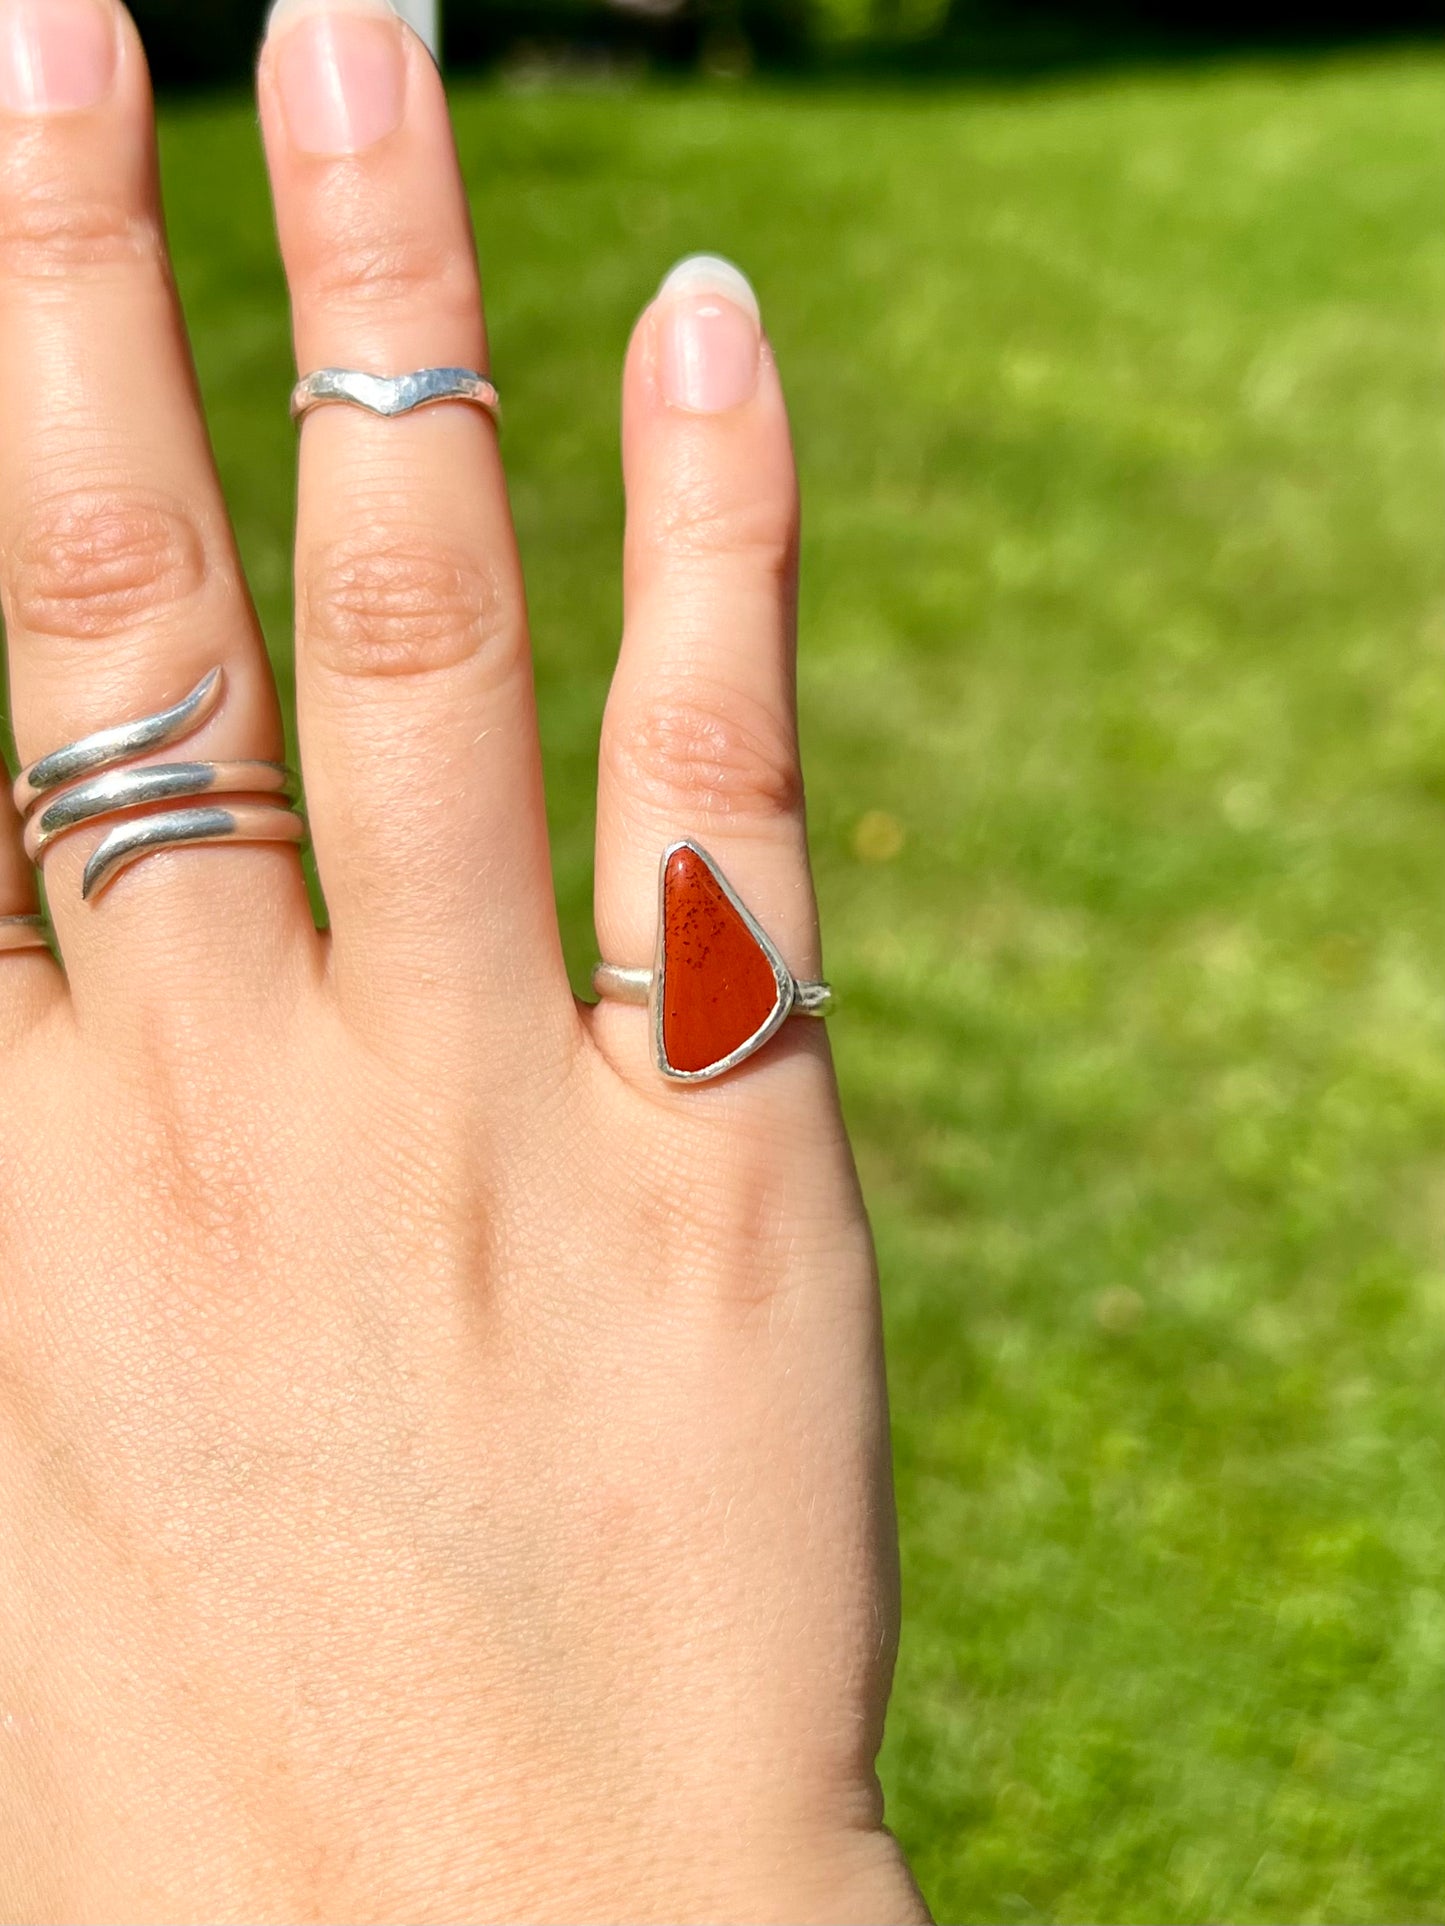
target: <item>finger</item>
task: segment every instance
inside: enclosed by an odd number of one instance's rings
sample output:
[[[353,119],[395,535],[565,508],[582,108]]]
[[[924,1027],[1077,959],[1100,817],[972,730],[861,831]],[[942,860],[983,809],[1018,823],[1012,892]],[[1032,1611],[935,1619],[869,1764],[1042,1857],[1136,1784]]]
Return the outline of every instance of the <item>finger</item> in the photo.
[[[624,381],[623,453],[627,492],[624,638],[606,714],[601,753],[595,916],[603,958],[632,968],[651,964],[656,933],[659,855],[675,839],[693,837],[707,849],[799,979],[814,978],[819,966],[817,920],[808,864],[795,709],[796,483],[784,399],[751,288],[736,268],[713,257],[694,257],[673,271],[633,334]],[[649,1027],[634,1012],[603,1005],[594,1019],[599,1040],[616,1062],[650,1077]]]
[[[11,0],[0,19],[0,473],[0,564],[17,746],[26,763],[79,736],[165,708],[217,664],[225,671],[225,698],[186,756],[237,759],[279,757],[281,738],[274,691],[216,480],[162,238],[148,79],[136,29],[112,0]],[[80,1015],[93,1006],[109,1025],[117,1009],[194,996],[234,1002],[244,983],[270,994],[279,954],[314,940],[294,849],[179,850],[138,864],[96,905],[81,902],[80,873],[104,831],[91,826],[57,843],[45,859],[48,895]]]
[[[0,1046],[12,1041],[40,1017],[63,992],[63,980],[47,948],[35,947],[41,940],[38,930],[16,919],[36,917],[39,908],[34,874],[21,846],[19,822],[11,806],[7,788],[0,777]]]
[[[502,1049],[536,1047],[548,1012],[575,1039],[552,894],[524,598],[494,426],[479,408],[455,402],[389,421],[347,406],[321,408],[303,422],[297,564],[298,695],[314,843],[332,924],[337,991],[356,1019],[446,1038],[480,1013]],[[273,14],[260,72],[261,108],[302,372],[335,365],[390,375],[432,366],[485,367],[486,347],[471,227],[438,72],[423,45],[379,0],[284,0]]]

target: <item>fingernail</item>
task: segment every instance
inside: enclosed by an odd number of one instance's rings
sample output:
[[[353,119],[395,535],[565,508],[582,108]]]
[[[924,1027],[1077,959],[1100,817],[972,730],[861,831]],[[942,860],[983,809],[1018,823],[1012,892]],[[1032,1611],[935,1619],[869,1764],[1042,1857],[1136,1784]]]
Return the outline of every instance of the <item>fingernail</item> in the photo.
[[[406,83],[406,55],[398,16],[386,0],[277,0],[268,23],[268,42],[274,46],[275,78],[289,136],[298,149],[311,154],[333,156],[360,153],[396,130],[402,120]]]
[[[79,110],[96,106],[109,93],[116,75],[118,48],[116,15],[106,0],[4,0],[0,7],[0,105],[12,112],[28,114]]]
[[[663,281],[657,297],[659,340],[659,379],[665,401],[672,406],[698,413],[720,413],[744,403],[757,387],[761,345],[760,312],[755,292],[741,271],[720,256],[694,255],[678,263]]]

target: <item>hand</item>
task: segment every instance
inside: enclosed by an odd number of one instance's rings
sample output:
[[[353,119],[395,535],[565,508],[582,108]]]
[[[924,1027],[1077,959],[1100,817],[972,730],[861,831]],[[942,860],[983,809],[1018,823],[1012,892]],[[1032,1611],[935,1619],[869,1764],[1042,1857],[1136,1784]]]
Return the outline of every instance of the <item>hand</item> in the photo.
[[[925,1916],[882,1819],[875,1770],[896,1631],[894,1538],[874,1267],[820,1024],[797,1022],[732,1078],[679,1088],[656,1072],[643,1011],[576,1005],[563,969],[550,882],[523,598],[494,430],[480,410],[453,404],[391,423],[333,407],[303,425],[297,571],[298,695],[310,821],[333,928],[317,935],[294,849],[235,846],[152,855],[87,904],[78,886],[95,828],[57,842],[45,870],[65,976],[47,956],[0,955],[0,1915],[9,1920],[872,1920]],[[227,695],[186,755],[274,759],[282,749],[275,692],[216,484],[160,237],[148,92],[136,31],[108,0],[24,0],[0,19],[0,562],[20,758],[170,703],[221,662]],[[792,706],[794,482],[781,387],[744,282],[696,267],[670,283],[639,323],[625,369],[626,626],[602,747],[595,918],[604,955],[638,966],[652,957],[659,851],[681,833],[702,838],[802,979],[819,974]],[[283,10],[261,59],[260,100],[302,368],[486,365],[472,246],[437,73],[421,46],[376,1]],[[32,877],[10,818],[0,834],[0,914],[33,907]]]

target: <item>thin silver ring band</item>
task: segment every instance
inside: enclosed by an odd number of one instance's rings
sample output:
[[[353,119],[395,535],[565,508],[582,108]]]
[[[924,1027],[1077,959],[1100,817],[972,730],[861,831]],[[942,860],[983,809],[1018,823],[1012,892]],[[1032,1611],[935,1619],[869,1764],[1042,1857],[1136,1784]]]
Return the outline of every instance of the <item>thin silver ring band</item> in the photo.
[[[81,782],[33,812],[24,829],[24,847],[31,862],[40,862],[49,846],[59,837],[89,822],[117,813],[195,796],[224,794],[283,797],[288,803],[296,800],[299,788],[293,775],[284,765],[260,761],[194,762],[153,765],[131,771],[110,771]]]
[[[594,991],[600,998],[636,1006],[647,1006],[651,1000],[654,972],[647,968],[629,968],[600,962],[593,968],[592,981]],[[829,1014],[834,996],[831,986],[824,982],[795,983],[790,1015],[824,1018]]]
[[[449,402],[462,402],[478,406],[499,424],[501,409],[500,398],[494,383],[476,370],[458,367],[436,367],[390,376],[343,368],[322,368],[303,377],[293,389],[290,405],[291,418],[298,423],[312,410],[329,405],[351,405],[383,418],[397,418],[427,407]]]
[[[270,805],[245,803],[228,807],[200,808],[167,812],[143,817],[109,831],[87,863],[82,880],[82,898],[93,901],[127,868],[144,857],[180,847],[234,843],[303,845],[307,832],[303,819],[290,811]]]
[[[97,731],[49,754],[22,771],[12,790],[17,810],[25,816],[41,796],[115,764],[129,761],[191,735],[216,711],[224,689],[223,671],[218,667],[208,672],[182,700],[145,718]]]
[[[0,916],[0,954],[39,951],[46,951],[50,948],[45,932],[44,919],[38,915]]]
[[[151,715],[88,735],[47,755],[22,772],[14,786],[15,803],[25,819],[25,848],[38,863],[57,839],[83,826],[116,816],[133,817],[111,828],[88,859],[82,878],[82,898],[93,901],[124,870],[145,856],[178,847],[229,842],[302,844],[306,825],[295,807],[300,787],[293,773],[281,765],[259,761],[194,761],[129,768],[119,766],[193,735],[218,708],[224,691],[223,670],[210,670],[182,700]],[[155,805],[218,795],[268,799],[155,811]],[[156,813],[132,816],[145,808]]]

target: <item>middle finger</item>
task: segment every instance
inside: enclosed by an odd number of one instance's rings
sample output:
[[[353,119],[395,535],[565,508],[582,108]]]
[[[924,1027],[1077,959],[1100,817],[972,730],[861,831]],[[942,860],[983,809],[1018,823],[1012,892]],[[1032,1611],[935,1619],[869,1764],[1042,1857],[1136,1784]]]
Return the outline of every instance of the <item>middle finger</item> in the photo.
[[[524,598],[494,426],[475,406],[454,402],[386,420],[345,405],[321,408],[303,421],[297,559],[297,695],[313,833],[332,924],[337,992],[352,1021],[396,1033],[408,1053],[481,1017],[489,1038],[488,1061],[576,1032],[552,896]],[[484,368],[486,346],[471,226],[437,67],[383,0],[285,0],[273,12],[260,71],[261,108],[302,373],[338,366],[391,377],[431,366]]]

